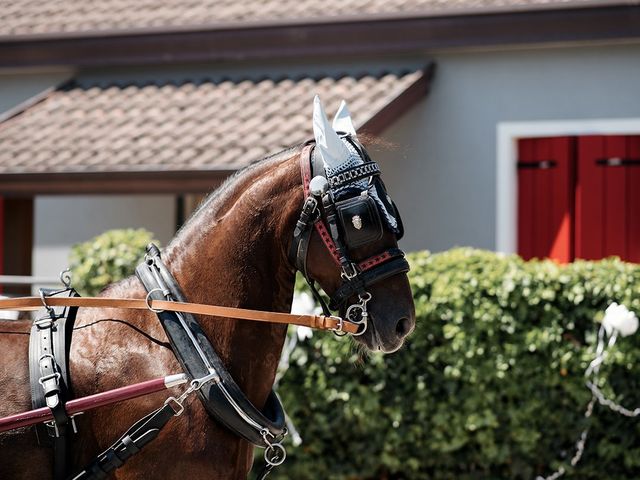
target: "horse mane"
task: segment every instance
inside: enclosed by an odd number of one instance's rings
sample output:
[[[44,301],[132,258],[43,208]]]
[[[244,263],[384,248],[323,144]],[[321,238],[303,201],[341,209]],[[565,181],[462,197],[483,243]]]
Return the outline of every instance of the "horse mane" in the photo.
[[[256,170],[269,167],[273,164],[282,162],[290,158],[293,154],[298,153],[304,144],[301,143],[272,154],[262,158],[251,161],[248,165],[237,171],[226,179],[222,184],[207,195],[189,218],[180,228],[166,247],[167,250],[172,249],[181,239],[183,233],[197,223],[203,211],[215,216],[221,205],[223,205],[228,198],[236,192],[237,185],[242,183],[245,178],[252,175]]]
[[[163,258],[170,257],[175,249],[179,244],[183,237],[194,225],[198,223],[203,212],[211,213],[215,215],[220,207],[235,191],[238,185],[247,177],[251,175],[257,170],[287,160],[294,154],[299,152],[304,143],[300,143],[280,151],[252,161],[247,165],[230,176],[217,188],[208,194],[189,218],[176,233],[163,250],[166,254]],[[116,288],[123,288],[127,289],[135,280],[135,276],[132,276],[113,283],[105,287],[99,294],[103,295],[107,294]]]

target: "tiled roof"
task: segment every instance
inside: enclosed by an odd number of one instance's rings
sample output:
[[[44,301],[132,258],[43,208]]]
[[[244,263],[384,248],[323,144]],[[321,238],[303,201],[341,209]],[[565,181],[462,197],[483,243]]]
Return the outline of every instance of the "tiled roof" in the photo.
[[[250,161],[312,137],[312,96],[319,93],[328,112],[336,110],[342,97],[348,101],[357,127],[372,119],[384,108],[403,99],[403,92],[423,85],[426,95],[426,74],[424,70],[336,77],[214,81],[203,78],[179,83],[91,85],[72,83],[53,91],[40,101],[0,123],[0,175],[9,173],[202,170],[235,169]]]
[[[132,30],[154,28],[165,29],[245,23],[265,22],[300,21],[342,17],[365,17],[373,15],[415,14],[420,15],[430,15],[563,7],[577,7],[596,4],[619,3],[623,2],[584,0],[322,0],[134,0],[0,0],[0,36],[13,35],[50,34],[64,32],[78,32]]]

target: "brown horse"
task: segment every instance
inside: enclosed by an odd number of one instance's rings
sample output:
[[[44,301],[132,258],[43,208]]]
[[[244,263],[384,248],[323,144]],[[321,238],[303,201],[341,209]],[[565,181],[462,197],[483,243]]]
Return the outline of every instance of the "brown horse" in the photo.
[[[290,311],[294,286],[295,270],[288,257],[288,250],[303,201],[300,168],[301,147],[295,147],[245,168],[209,197],[163,252],[163,259],[190,300],[195,302],[282,312]],[[80,309],[72,344],[70,367],[74,393],[78,397],[182,371],[154,313],[127,310]],[[169,423],[157,439],[112,476],[119,479],[188,478],[245,479],[252,465],[252,446],[210,419],[199,401],[192,399],[183,415]],[[286,331],[286,326],[202,316],[198,321],[237,383],[256,406],[263,405],[271,389]],[[414,326],[414,308],[407,276],[394,275],[370,288],[369,328],[358,340],[373,350],[394,351]],[[95,410],[79,417],[79,432],[74,441],[74,471],[82,467],[95,455],[110,445],[135,421],[160,405],[167,394],[157,394]],[[31,409],[27,355],[29,325],[24,322],[0,322],[0,392],[0,417]],[[0,479],[51,479],[52,461],[50,449],[38,446],[32,428],[0,434]],[[329,293],[334,292],[341,282],[340,272],[317,234],[313,232],[308,253],[308,273]],[[132,277],[105,289],[102,296],[144,298],[146,292],[137,278]],[[381,239],[351,252],[356,261],[397,245],[395,235],[386,231]]]

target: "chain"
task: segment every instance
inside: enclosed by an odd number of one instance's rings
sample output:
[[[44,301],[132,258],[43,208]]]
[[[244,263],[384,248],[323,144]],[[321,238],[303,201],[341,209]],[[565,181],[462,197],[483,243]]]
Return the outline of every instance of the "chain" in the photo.
[[[593,397],[602,405],[621,415],[633,418],[640,415],[640,407],[630,410],[619,404],[605,397],[604,393],[600,390],[597,384],[599,368],[603,363],[607,356],[607,350],[615,345],[617,338],[617,330],[613,331],[605,345],[605,328],[601,325],[598,335],[598,345],[596,351],[596,356],[587,369],[585,375],[588,378],[593,375],[593,381],[587,380],[586,385],[592,393]]]
[[[631,418],[636,417],[640,414],[640,407],[635,408],[634,410],[630,410],[620,405],[605,397],[599,388],[594,384],[590,382],[587,382],[587,386],[591,391],[593,395],[598,401],[602,405],[607,407],[613,411],[624,416],[631,417]]]
[[[585,377],[587,378],[586,385],[592,393],[592,397],[587,406],[584,416],[587,420],[592,416],[594,407],[596,401],[601,405],[607,407],[613,411],[624,416],[631,417],[636,417],[640,415],[640,407],[630,410],[615,402],[607,398],[597,385],[598,373],[608,354],[608,349],[612,348],[615,344],[617,339],[617,330],[613,330],[607,341],[605,340],[606,332],[604,326],[601,326],[598,333],[598,341],[595,358],[591,362],[585,372]],[[589,427],[587,426],[581,433],[575,444],[575,453],[570,462],[571,466],[575,467],[582,458],[585,448],[586,441],[588,437]],[[556,480],[566,473],[565,467],[561,466],[552,474],[546,477],[538,476],[535,480]],[[593,381],[588,379],[592,377]]]

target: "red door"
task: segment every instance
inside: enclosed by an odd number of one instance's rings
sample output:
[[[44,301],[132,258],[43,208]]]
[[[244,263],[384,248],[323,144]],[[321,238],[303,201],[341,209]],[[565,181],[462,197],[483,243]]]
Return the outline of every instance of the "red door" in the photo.
[[[614,255],[626,261],[640,262],[640,136],[585,136],[526,139],[518,141],[518,251],[525,259],[547,257],[562,262],[571,261],[575,258],[596,259]]]
[[[576,258],[596,259],[614,255],[628,261],[640,262],[640,136],[587,136],[578,138],[578,165],[579,175],[576,187]]]
[[[570,262],[573,258],[573,236],[572,221],[574,201],[573,184],[574,180],[573,155],[574,140],[570,137],[551,137],[553,138],[520,139],[518,146],[519,155],[518,168],[518,251],[525,259],[549,257],[562,262]]]

